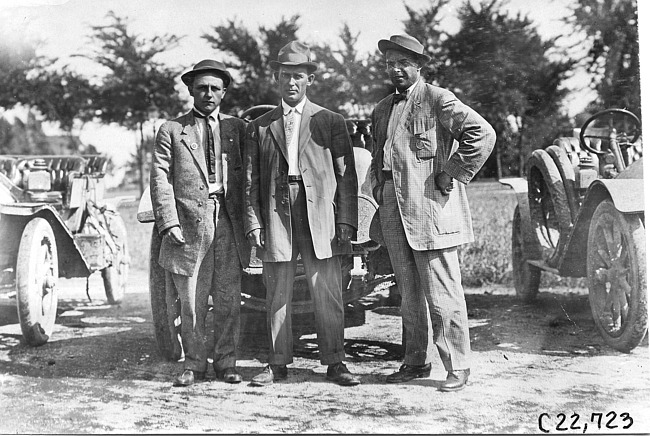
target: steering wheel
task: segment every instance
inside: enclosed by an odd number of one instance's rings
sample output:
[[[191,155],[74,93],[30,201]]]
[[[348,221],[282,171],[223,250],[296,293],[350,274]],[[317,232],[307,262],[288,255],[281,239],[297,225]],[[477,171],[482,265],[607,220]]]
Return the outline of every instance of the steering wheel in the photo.
[[[583,125],[580,132],[579,139],[581,148],[602,156],[607,151],[598,150],[590,146],[585,139],[590,138],[610,141],[609,135],[586,134],[588,129],[596,128],[601,129],[606,128],[610,130],[616,128],[617,134],[616,138],[620,146],[630,146],[638,139],[641,133],[641,124],[639,118],[631,112],[623,109],[608,109],[599,112],[590,117]]]

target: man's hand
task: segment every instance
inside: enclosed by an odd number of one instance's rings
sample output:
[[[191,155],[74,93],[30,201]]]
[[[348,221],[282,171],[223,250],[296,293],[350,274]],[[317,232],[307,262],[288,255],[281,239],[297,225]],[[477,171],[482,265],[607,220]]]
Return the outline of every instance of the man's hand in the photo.
[[[173,244],[176,245],[182,245],[186,243],[181,230],[180,227],[176,226],[170,228],[165,232],[164,236],[170,239]]]
[[[257,248],[263,248],[265,243],[265,233],[263,229],[256,229],[251,231],[247,234],[247,238],[250,245]]]
[[[448,195],[452,192],[453,188],[453,178],[444,171],[435,176],[435,181],[436,185],[443,195]]]
[[[338,245],[345,244],[349,244],[351,240],[353,232],[353,227],[347,224],[342,223],[338,223],[336,226],[336,235],[338,239]]]

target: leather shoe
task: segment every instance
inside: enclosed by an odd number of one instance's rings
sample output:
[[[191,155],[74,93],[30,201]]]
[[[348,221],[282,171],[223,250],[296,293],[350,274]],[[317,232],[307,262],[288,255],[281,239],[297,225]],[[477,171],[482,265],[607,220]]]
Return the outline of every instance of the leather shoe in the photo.
[[[174,381],[173,386],[184,387],[189,386],[195,383],[195,381],[203,380],[205,377],[205,373],[191,370],[185,369],[182,374],[176,377]]]
[[[275,381],[286,379],[288,376],[288,371],[286,365],[267,365],[263,370],[263,371],[254,377],[252,379],[250,383],[253,386],[264,386],[272,384]]]
[[[412,365],[404,364],[400,367],[398,371],[394,373],[387,376],[386,381],[388,383],[401,383],[410,381],[416,378],[425,378],[430,376],[431,370],[431,363],[423,365]]]
[[[235,367],[229,367],[222,370],[215,370],[216,376],[217,379],[225,381],[227,383],[233,384],[240,383],[243,379]]]
[[[340,362],[335,364],[329,365],[327,371],[327,379],[336,383],[342,386],[354,386],[360,384],[360,379],[356,376],[351,373],[350,372],[344,363]]]
[[[449,392],[458,391],[462,389],[466,386],[470,373],[470,369],[465,369],[461,370],[449,371],[446,379],[439,388],[439,390],[445,392]]]

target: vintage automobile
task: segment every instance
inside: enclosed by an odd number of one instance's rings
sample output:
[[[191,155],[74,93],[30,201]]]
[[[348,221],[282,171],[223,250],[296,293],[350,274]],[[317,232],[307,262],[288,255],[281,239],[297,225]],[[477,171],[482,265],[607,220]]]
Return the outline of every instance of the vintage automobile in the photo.
[[[359,220],[356,237],[352,245],[352,252],[342,257],[343,289],[343,299],[345,304],[355,301],[369,294],[381,283],[390,283],[390,271],[386,271],[386,264],[390,265],[385,250],[381,250],[379,245],[370,239],[369,232],[371,220],[378,206],[372,197],[368,174],[371,158],[370,152],[364,148],[354,147],[355,165],[359,187],[358,198]],[[161,239],[154,225],[151,238],[149,286],[155,335],[159,350],[163,356],[171,360],[176,360],[181,357],[182,349],[179,339],[180,327],[179,304],[178,300],[170,309],[165,298],[164,271],[157,262]],[[262,279],[262,263],[253,250],[249,264],[243,268],[242,285],[242,306],[251,310],[266,311],[266,291]],[[303,266],[299,263],[296,275],[292,308],[294,314],[313,312],[313,305],[306,285]],[[150,192],[147,188],[141,199],[138,210],[138,221],[145,223],[153,222]],[[252,107],[239,116],[246,120],[253,119],[276,106],[262,105]]]
[[[648,324],[643,166],[640,121],[633,113],[620,109],[608,109],[592,115],[572,137],[557,138],[551,146],[533,151],[526,165],[527,179],[513,178],[499,180],[516,191],[517,201],[512,224],[512,263],[516,293],[528,302],[534,301],[539,288],[541,272],[545,270],[565,277],[586,277],[591,310],[597,329],[608,345],[622,352],[631,352],[647,334]]]
[[[86,277],[97,271],[101,271],[107,300],[109,304],[118,304],[123,298],[129,266],[129,257],[126,226],[116,209],[123,198],[104,199],[104,179],[108,159],[98,155],[76,156],[64,155],[6,156],[0,156],[0,291],[4,297],[15,298],[23,337],[29,345],[36,346],[46,343],[52,333],[57,313],[57,282],[59,278]]]

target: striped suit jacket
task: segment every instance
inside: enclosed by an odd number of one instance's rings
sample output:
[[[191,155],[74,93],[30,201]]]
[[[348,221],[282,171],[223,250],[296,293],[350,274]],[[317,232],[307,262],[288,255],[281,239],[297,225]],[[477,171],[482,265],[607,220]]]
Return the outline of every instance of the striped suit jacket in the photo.
[[[391,156],[393,178],[402,221],[409,245],[416,250],[442,249],[474,241],[469,205],[464,186],[470,181],[488,158],[494,146],[496,138],[494,130],[484,118],[457,99],[452,92],[426,83],[420,78],[413,90],[396,127]],[[373,151],[373,161],[370,168],[373,191],[376,200],[380,203],[385,180],[382,171],[389,118],[393,105],[393,95],[389,95],[378,103],[372,115],[372,127],[375,140]],[[435,184],[434,177],[443,170],[454,178],[454,188],[449,196],[443,196]],[[377,231],[377,226],[373,226],[373,232]],[[381,239],[380,235],[372,239]]]

